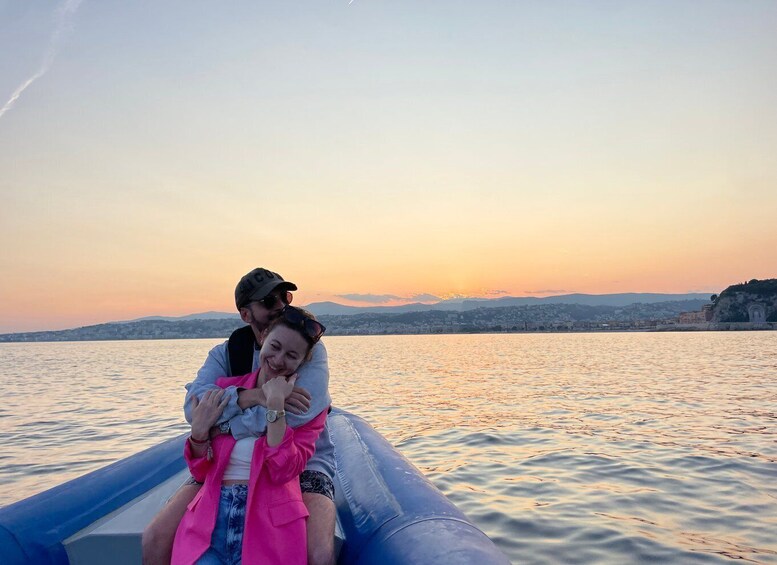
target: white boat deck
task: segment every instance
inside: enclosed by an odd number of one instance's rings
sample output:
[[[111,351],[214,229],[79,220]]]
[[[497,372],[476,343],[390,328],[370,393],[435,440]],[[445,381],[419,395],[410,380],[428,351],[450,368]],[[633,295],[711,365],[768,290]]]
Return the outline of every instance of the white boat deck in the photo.
[[[184,469],[159,485],[65,540],[64,543],[71,565],[92,565],[110,563],[114,565],[139,565],[141,561],[141,535],[146,526],[161,509],[178,488],[189,476],[189,469]],[[339,521],[336,525],[336,536],[335,543],[338,554],[342,545],[344,536]]]

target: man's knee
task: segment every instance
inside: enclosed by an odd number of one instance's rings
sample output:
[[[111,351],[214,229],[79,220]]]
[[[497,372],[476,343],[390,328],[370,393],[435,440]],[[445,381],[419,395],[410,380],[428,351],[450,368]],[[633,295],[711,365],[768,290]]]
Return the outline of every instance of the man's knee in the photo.
[[[330,547],[323,547],[319,546],[315,547],[308,546],[308,565],[335,565],[334,545],[330,543]]]
[[[303,493],[303,499],[310,514],[307,524],[308,540],[307,546],[308,558],[308,565],[334,565],[335,561],[334,546],[334,538],[336,515],[336,509],[333,501],[326,496],[314,493]]]
[[[181,487],[145,528],[142,535],[142,552],[144,565],[168,565],[170,561],[175,534],[187,507],[198,491],[200,486],[188,484]]]

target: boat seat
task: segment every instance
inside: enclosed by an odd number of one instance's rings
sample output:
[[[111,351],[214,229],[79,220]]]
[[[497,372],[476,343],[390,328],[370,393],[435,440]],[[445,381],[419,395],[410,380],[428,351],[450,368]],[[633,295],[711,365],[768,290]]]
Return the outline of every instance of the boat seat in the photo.
[[[139,565],[141,561],[141,539],[143,530],[180,486],[190,477],[187,468],[152,489],[68,538],[63,542],[71,565],[94,565],[109,562],[113,565]],[[335,548],[338,556],[344,540],[344,534],[338,518],[335,535]]]

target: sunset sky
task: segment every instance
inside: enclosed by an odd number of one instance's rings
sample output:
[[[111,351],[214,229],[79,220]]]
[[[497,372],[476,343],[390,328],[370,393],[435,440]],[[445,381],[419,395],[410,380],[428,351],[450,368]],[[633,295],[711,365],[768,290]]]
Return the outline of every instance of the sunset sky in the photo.
[[[547,295],[574,292],[717,292],[744,279],[777,277],[777,1],[372,1],[236,1],[0,0],[0,333],[64,328],[146,316],[234,310],[233,289],[240,276],[257,265],[272,268],[301,286],[296,302],[397,303],[422,297]]]

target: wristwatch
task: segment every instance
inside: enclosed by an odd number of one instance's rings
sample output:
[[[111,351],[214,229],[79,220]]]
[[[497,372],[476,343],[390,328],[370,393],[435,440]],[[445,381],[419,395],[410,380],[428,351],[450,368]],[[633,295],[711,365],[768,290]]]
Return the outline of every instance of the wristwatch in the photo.
[[[225,434],[229,434],[231,432],[231,428],[229,420],[219,425],[219,429],[221,433]]]
[[[266,421],[269,423],[275,422],[279,418],[285,416],[285,410],[275,410],[268,409],[266,412]]]

